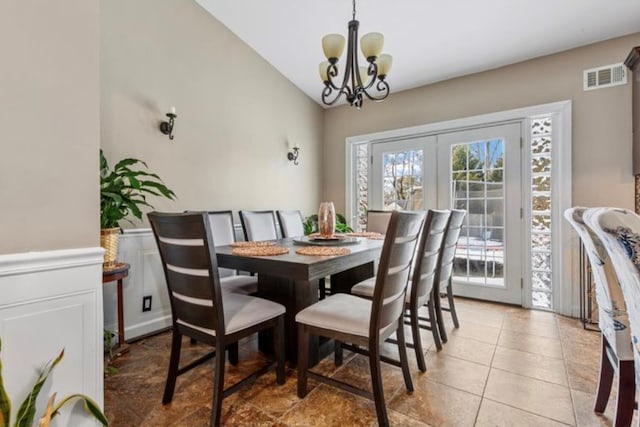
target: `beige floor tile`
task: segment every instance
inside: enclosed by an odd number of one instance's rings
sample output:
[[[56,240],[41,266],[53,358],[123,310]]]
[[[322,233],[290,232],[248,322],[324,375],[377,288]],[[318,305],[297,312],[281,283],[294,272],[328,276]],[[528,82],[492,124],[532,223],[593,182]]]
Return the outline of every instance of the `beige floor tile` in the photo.
[[[322,384],[311,392],[297,405],[280,419],[285,425],[306,427],[315,426],[370,426],[376,419],[375,405],[371,400]]]
[[[513,331],[506,330],[502,330],[498,342],[498,346],[542,355],[562,359],[563,355],[561,343],[559,339],[541,337],[536,335],[531,335]]]
[[[478,416],[474,427],[511,427],[515,426],[522,427],[560,427],[568,425],[550,419],[508,406],[485,398],[482,400]]]
[[[563,386],[539,380],[492,368],[489,375],[484,397],[504,404],[571,425],[575,425],[572,402],[569,389]]]
[[[505,320],[519,319],[524,320],[531,321],[539,323],[545,323],[556,324],[557,320],[555,314],[550,312],[539,310],[524,310],[519,307],[514,307],[505,312]]]
[[[429,352],[427,362],[427,370],[425,376],[416,380],[416,382],[432,381],[480,396],[482,396],[489,371],[489,366],[479,364],[452,357],[447,356],[441,353],[435,353]]]
[[[568,386],[567,377],[563,360],[546,356],[507,348],[498,346],[492,362],[492,366],[503,370],[533,378],[561,385]]]
[[[485,365],[490,365],[495,349],[495,345],[481,342],[476,340],[456,335],[451,337],[443,347],[443,350],[439,353],[441,354]],[[435,347],[433,347],[431,351],[435,351]]]
[[[567,362],[576,363],[587,366],[590,366],[595,369],[599,369],[600,359],[600,344],[593,344],[577,341],[562,340],[562,346],[564,358]]]
[[[610,400],[604,414],[599,414],[593,411],[595,399],[595,395],[576,390],[571,391],[578,426],[583,427],[601,427],[613,425],[613,420],[615,404],[615,399]]]
[[[456,337],[458,336],[473,339],[482,342],[495,345],[497,344],[500,333],[500,328],[493,327],[479,324],[470,321],[466,321],[460,324],[460,328],[452,328],[454,327],[447,328],[447,332],[450,337]]]
[[[560,335],[559,334],[558,328],[556,323],[539,322],[533,321],[530,319],[525,319],[510,317],[506,317],[503,326],[504,330],[514,331],[527,334],[550,338],[558,339]]]
[[[497,328],[501,328],[504,320],[504,314],[499,311],[494,311],[490,309],[486,309],[474,307],[468,307],[464,306],[462,307],[457,307],[456,311],[460,322],[463,323],[467,322],[467,321]]]
[[[599,368],[591,364],[584,364],[571,361],[567,361],[566,364],[567,373],[570,389],[577,390],[587,393],[595,393],[597,386],[599,372]]]
[[[416,383],[416,389],[412,395],[400,393],[392,399],[388,407],[411,418],[420,420],[433,426],[473,426],[481,400],[479,396],[468,393],[440,384],[428,381]]]

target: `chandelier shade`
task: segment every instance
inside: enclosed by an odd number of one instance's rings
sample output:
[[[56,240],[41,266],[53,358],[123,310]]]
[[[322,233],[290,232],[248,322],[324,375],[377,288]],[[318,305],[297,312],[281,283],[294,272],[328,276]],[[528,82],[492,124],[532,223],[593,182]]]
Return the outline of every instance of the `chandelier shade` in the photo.
[[[344,95],[351,106],[361,109],[364,97],[374,101],[383,101],[389,94],[389,86],[385,79],[391,69],[392,61],[391,55],[381,53],[384,45],[384,37],[382,33],[372,32],[364,35],[360,41],[360,50],[368,65],[360,66],[359,61],[358,36],[359,22],[355,18],[356,11],[355,0],[353,0],[353,18],[348,24],[348,38],[346,44],[347,55],[343,71],[338,69],[339,60],[345,50],[345,38],[339,34],[328,34],[322,38],[322,49],[327,60],[320,63],[319,68],[319,74],[325,86],[322,92],[322,102],[326,105],[333,105]],[[339,73],[343,82],[337,84]]]

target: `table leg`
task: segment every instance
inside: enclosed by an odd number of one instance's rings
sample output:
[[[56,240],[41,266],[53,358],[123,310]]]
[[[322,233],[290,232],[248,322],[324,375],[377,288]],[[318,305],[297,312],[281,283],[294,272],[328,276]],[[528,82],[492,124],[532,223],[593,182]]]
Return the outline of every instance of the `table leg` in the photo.
[[[123,279],[119,279],[117,282],[117,305],[118,327],[118,344],[121,346],[125,344],[124,331],[123,306]]]
[[[301,310],[318,301],[318,280],[306,281],[294,281],[279,277],[273,277],[261,274],[258,277],[258,296],[281,304],[286,307],[285,320],[285,355],[287,360],[293,364],[297,364],[297,347],[298,343],[297,328],[294,316]],[[271,331],[260,332],[259,339],[259,349],[267,354],[273,354]],[[310,337],[310,367],[318,363],[318,337]]]

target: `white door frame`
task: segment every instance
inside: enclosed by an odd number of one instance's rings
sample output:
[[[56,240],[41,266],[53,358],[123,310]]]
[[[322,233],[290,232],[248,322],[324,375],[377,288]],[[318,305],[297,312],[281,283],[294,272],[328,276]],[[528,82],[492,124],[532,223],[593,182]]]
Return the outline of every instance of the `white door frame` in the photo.
[[[557,102],[452,120],[355,136],[346,138],[345,149],[345,213],[347,218],[352,218],[354,214],[352,208],[354,197],[353,171],[355,168],[352,148],[354,144],[370,143],[374,141],[395,140],[502,123],[507,121],[522,120],[526,127],[532,118],[550,114],[554,117],[552,155],[555,167],[552,168],[552,232],[553,270],[552,274],[553,292],[553,312],[575,317],[579,315],[579,284],[572,278],[577,278],[577,242],[571,238],[571,228],[563,219],[563,211],[572,206],[571,189],[571,151],[572,139],[571,128],[572,104],[570,100]],[[523,306],[531,308],[531,280],[525,280]],[[530,132],[525,132],[525,146],[530,147]],[[524,269],[525,278],[531,276],[527,262]],[[529,157],[525,155],[525,162]]]

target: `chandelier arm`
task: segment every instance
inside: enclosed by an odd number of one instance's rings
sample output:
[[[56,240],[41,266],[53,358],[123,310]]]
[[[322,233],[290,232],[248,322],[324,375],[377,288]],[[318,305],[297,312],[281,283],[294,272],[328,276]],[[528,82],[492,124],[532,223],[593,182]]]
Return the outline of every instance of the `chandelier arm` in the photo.
[[[368,97],[367,98],[373,101],[381,101],[387,98],[390,92],[388,83],[384,80],[379,80],[377,85],[376,86],[376,90],[382,94],[378,96],[375,96],[370,94],[365,90],[363,90],[364,94]]]
[[[326,105],[332,105],[337,102],[340,97],[344,94],[348,97],[349,95],[345,92],[345,88],[341,89],[336,88],[338,91],[333,99],[334,100],[328,101],[326,100],[331,94],[334,90],[329,86],[325,86],[322,93],[322,102]]]
[[[367,75],[371,77],[369,83],[364,87],[363,88],[365,91],[372,87],[375,82],[378,68],[376,63],[374,62],[370,62],[368,69]]]
[[[336,64],[330,64],[327,69],[327,81],[331,87],[332,89],[340,91],[344,86],[344,82],[343,81],[342,87],[338,87],[333,81],[332,77],[336,77],[338,73],[338,69]]]

